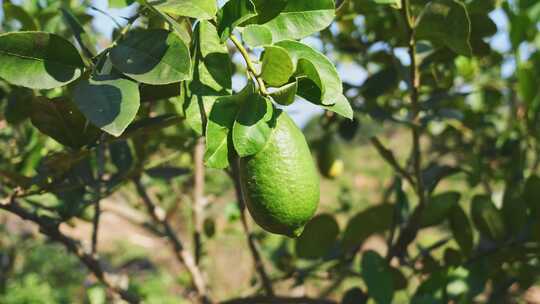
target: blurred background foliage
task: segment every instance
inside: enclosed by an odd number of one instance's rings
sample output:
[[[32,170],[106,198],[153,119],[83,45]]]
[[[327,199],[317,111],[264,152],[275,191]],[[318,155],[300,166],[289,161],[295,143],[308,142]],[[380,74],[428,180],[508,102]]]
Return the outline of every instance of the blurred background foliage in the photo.
[[[291,295],[327,298],[344,303],[540,303],[537,286],[540,282],[540,179],[537,175],[540,162],[540,61],[539,42],[540,2],[532,0],[497,1],[493,0],[444,1],[411,0],[412,14],[429,14],[418,27],[419,93],[421,139],[424,162],[422,174],[430,198],[420,222],[419,233],[410,247],[389,263],[385,258],[396,233],[407,224],[418,204],[414,190],[384,159],[389,152],[409,169],[411,109],[407,90],[411,82],[407,52],[408,36],[396,1],[368,0],[338,0],[336,21],[317,36],[305,40],[329,56],[345,80],[345,92],[355,110],[354,122],[326,113],[315,113],[307,104],[289,109],[298,121],[304,121],[304,131],[323,175],[321,207],[299,240],[268,234],[249,222],[275,289]],[[193,247],[193,152],[198,138],[181,117],[183,111],[177,97],[157,98],[149,87],[136,122],[123,137],[96,145],[101,132],[81,139],[91,149],[76,150],[58,143],[70,134],[51,135],[46,126],[60,122],[54,116],[40,121],[33,111],[41,111],[32,90],[15,87],[0,81],[0,179],[3,187],[37,189],[24,203],[25,207],[63,222],[62,230],[86,240],[91,234],[94,201],[103,199],[99,248],[108,268],[129,276],[129,289],[141,295],[147,303],[177,303],[190,292],[190,278],[178,264],[160,235],[155,235],[130,179],[138,175],[180,235]],[[115,300],[77,259],[39,234],[36,228],[4,212],[0,214],[0,303],[109,303]],[[262,290],[246,243],[233,183],[224,171],[206,169],[201,265],[216,299],[240,297]],[[84,37],[99,49],[112,41],[91,22],[99,12],[91,1],[4,0],[1,31],[42,30],[75,39],[59,8],[68,9],[90,35]],[[443,26],[431,19],[427,7],[451,1],[453,14]],[[244,67],[236,60],[235,87],[242,87]],[[126,11],[137,11],[137,3],[110,0],[110,7],[130,6]],[[458,33],[461,24],[470,24],[469,38]],[[45,92],[51,98],[64,95],[61,89]],[[139,21],[143,24],[153,24],[152,14]]]

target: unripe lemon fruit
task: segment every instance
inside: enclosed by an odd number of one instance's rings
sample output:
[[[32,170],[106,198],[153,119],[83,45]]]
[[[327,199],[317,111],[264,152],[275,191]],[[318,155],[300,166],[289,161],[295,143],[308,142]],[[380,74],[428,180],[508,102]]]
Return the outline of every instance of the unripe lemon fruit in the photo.
[[[312,218],[316,211],[320,197],[319,186],[319,176],[304,136],[300,130],[285,112],[277,113],[276,124],[268,141],[263,149],[253,156],[239,158],[239,172],[242,192],[248,209],[253,218],[261,227],[270,232],[295,237],[299,236],[303,230],[304,225]]]
[[[333,179],[341,176],[344,170],[344,163],[341,157],[341,145],[335,136],[336,135],[329,134],[322,139],[320,146],[318,150],[318,164],[322,175],[330,179]]]

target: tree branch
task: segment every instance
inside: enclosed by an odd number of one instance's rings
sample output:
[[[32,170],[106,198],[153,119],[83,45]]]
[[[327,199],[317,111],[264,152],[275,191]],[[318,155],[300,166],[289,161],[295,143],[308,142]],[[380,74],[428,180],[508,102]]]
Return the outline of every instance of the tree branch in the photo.
[[[413,188],[417,186],[413,178],[399,163],[392,152],[384,146],[380,140],[376,137],[372,137],[370,140],[373,145],[376,149],[381,157],[383,157],[388,164],[401,176],[407,180]]]
[[[388,260],[395,256],[402,258],[406,253],[408,245],[415,239],[419,229],[421,217],[427,203],[427,199],[424,182],[422,174],[422,161],[420,137],[420,112],[421,108],[419,102],[420,73],[418,64],[416,58],[415,22],[410,13],[410,4],[409,0],[402,0],[402,5],[401,12],[406,23],[409,39],[408,52],[410,60],[410,83],[409,87],[410,91],[411,106],[412,134],[413,147],[411,152],[411,156],[416,184],[415,191],[419,199],[419,203],[410,218],[407,224],[400,234],[394,246],[388,252]]]
[[[265,268],[255,240],[252,234],[248,225],[246,214],[246,208],[245,203],[241,189],[239,177],[238,172],[238,159],[236,159],[231,167],[233,168],[233,171],[228,171],[230,178],[234,181],[236,195],[240,211],[241,217],[242,226],[247,238],[248,246],[250,250],[251,254],[253,258],[255,268],[261,280],[264,289],[267,296],[273,296],[274,294],[272,283],[267,273]]]
[[[194,163],[194,179],[192,216],[194,224],[194,231],[193,235],[194,247],[195,263],[198,264],[200,259],[202,250],[201,235],[203,227],[203,213],[205,205],[204,189],[205,185],[205,174],[204,161],[205,145],[204,140],[202,137],[197,140],[193,155]]]
[[[106,144],[101,144],[96,152],[97,154],[97,174],[98,182],[96,188],[98,194],[98,198],[94,201],[94,211],[93,224],[91,248],[92,254],[96,254],[98,249],[97,248],[98,242],[99,224],[101,212],[101,203],[103,188],[103,182],[102,177],[104,173],[105,159],[105,150]],[[104,137],[102,135],[102,140]]]
[[[96,256],[90,252],[86,251],[78,241],[63,234],[59,229],[59,224],[55,219],[48,217],[35,214],[28,211],[22,207],[13,199],[0,201],[0,209],[8,211],[16,215],[25,220],[33,222],[39,226],[40,232],[47,236],[52,240],[62,244],[68,251],[77,256],[82,263],[93,273],[96,278],[110,290],[129,303],[140,303],[141,301],[139,297],[122,286],[118,276],[114,274],[106,272],[102,267],[100,262]]]
[[[146,207],[149,214],[156,223],[162,226],[165,234],[172,243],[175,255],[179,262],[185,266],[189,273],[194,284],[199,300],[203,303],[212,303],[207,290],[206,283],[200,270],[196,264],[195,260],[188,250],[184,248],[183,244],[179,238],[166,218],[165,212],[161,209],[153,202],[139,178],[135,178],[134,181],[139,195],[142,199]]]

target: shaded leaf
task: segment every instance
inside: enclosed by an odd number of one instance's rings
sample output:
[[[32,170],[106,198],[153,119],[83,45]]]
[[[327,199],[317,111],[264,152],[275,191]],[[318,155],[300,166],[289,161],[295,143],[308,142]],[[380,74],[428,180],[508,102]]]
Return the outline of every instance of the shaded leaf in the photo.
[[[458,205],[450,210],[449,217],[449,222],[450,228],[454,238],[459,246],[462,252],[468,257],[472,252],[473,246],[473,231],[470,223],[466,214],[462,208]]]
[[[85,31],[83,27],[78,20],[77,17],[72,14],[68,9],[62,8],[61,11],[64,19],[68,25],[82,50],[84,55],[88,58],[93,58],[95,55],[95,49],[88,35]]]
[[[455,206],[458,206],[458,203],[461,196],[459,192],[443,192],[445,193],[438,194],[432,197],[422,213],[421,224],[422,227],[427,227],[437,225],[442,223],[446,219],[448,215]]]
[[[9,124],[18,124],[30,117],[32,111],[32,107],[34,96],[32,90],[26,88],[18,87],[14,87],[9,93],[7,97],[7,103],[4,110],[4,117]]]
[[[473,198],[471,204],[471,215],[476,228],[484,235],[495,241],[501,241],[505,239],[506,235],[506,227],[501,213],[495,206],[489,197],[485,195],[478,195]]]
[[[297,90],[298,86],[298,82],[294,80],[294,82],[287,84],[272,92],[270,95],[273,99],[273,100],[279,104],[287,106],[292,104],[295,100]]]
[[[417,38],[429,40],[444,45],[456,53],[465,56],[471,56],[472,52],[471,46],[469,41],[471,33],[471,22],[465,6],[462,2],[455,0],[434,0],[427,4],[417,22],[416,29]]]
[[[31,116],[32,124],[43,133],[49,136],[64,145],[76,149],[95,142],[98,138],[100,134],[100,130],[87,123],[88,122],[79,110],[75,106],[72,102],[64,98],[57,98],[50,100],[43,97],[37,97],[32,101]]]
[[[112,63],[119,71],[140,82],[155,85],[160,85],[173,83],[188,79],[190,78],[191,66],[191,61],[189,51],[186,45],[179,36],[172,32],[160,29],[152,29],[148,30],[134,30],[129,32],[110,52],[110,58]]]
[[[218,32],[222,42],[224,42],[232,33],[235,27],[257,15],[254,4],[251,0],[230,0],[218,11]]]
[[[232,140],[236,151],[240,157],[244,157],[256,154],[263,148],[270,137],[272,130],[271,121],[274,111],[271,101],[257,94],[251,94],[242,98],[245,99],[236,117],[232,130]]]
[[[362,261],[362,268],[361,270],[362,276],[367,286],[369,296],[374,299],[377,304],[388,304],[392,303],[394,288],[393,283],[394,281],[392,271],[384,258],[374,251],[367,251],[363,254]]]
[[[116,76],[106,75],[108,76],[95,76],[89,79],[85,79],[77,83],[73,89],[73,95],[75,103],[88,120],[98,127],[110,134],[119,137],[133,120],[138,111],[140,103],[140,99],[138,85],[130,80],[119,78]]]
[[[361,245],[366,238],[375,233],[380,233],[385,231],[391,227],[393,220],[394,209],[392,205],[384,204],[369,208],[360,212],[350,219],[346,227],[343,237],[343,245],[346,250],[352,250]]]
[[[67,84],[80,77],[84,68],[84,64],[77,50],[70,42],[59,36],[54,34],[42,32],[13,32],[0,35],[0,62],[2,62],[2,67],[0,70],[0,77],[15,85],[36,89],[51,89]]]
[[[195,28],[195,38],[196,46],[194,56],[194,71],[193,79],[186,88],[185,101],[183,106],[188,123],[198,134],[202,134],[205,128],[203,116],[208,115],[213,104],[218,97],[231,94],[232,79],[232,65],[226,45],[220,41],[217,31],[214,25],[207,21],[200,21]]]
[[[285,8],[287,4],[288,0],[252,0],[253,4],[254,3],[257,14],[256,16],[247,21],[247,23],[252,23],[263,24],[273,19],[279,15]]]
[[[122,174],[130,170],[134,163],[134,159],[131,150],[130,146],[126,140],[119,141],[114,141],[109,145],[109,149],[113,165],[117,168],[118,172]]]
[[[322,258],[329,253],[336,243],[339,232],[339,227],[337,221],[332,215],[326,214],[322,214],[315,217],[309,222],[306,225],[303,232],[295,243],[295,250],[298,257],[306,259],[317,259]]]
[[[180,96],[182,92],[181,87],[182,89],[182,83],[172,83],[165,85],[151,85],[141,84],[139,87],[140,96],[141,102],[147,102],[156,101],[173,97]]]
[[[239,107],[239,103],[235,95],[217,99],[210,112],[206,130],[206,140],[205,163],[208,167],[221,169],[229,167],[229,151],[232,147],[229,138],[229,133],[233,126]]]

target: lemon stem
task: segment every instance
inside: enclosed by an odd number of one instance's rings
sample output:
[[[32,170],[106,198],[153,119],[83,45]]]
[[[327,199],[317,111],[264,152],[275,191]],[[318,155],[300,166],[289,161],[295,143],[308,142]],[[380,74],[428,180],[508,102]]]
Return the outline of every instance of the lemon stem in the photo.
[[[249,73],[257,83],[259,88],[260,93],[265,96],[269,94],[267,90],[263,80],[260,76],[255,68],[253,63],[247,51],[239,40],[233,35],[232,36],[231,34],[230,39],[241,54],[244,59],[246,63],[247,69]]]

